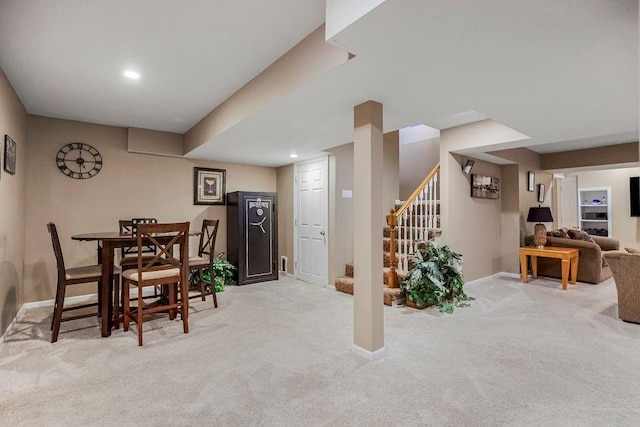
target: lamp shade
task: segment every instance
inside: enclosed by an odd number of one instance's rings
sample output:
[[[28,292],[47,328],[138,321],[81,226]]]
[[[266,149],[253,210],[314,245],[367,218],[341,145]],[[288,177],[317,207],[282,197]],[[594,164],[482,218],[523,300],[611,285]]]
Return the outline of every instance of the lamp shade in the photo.
[[[551,211],[549,207],[531,207],[528,213],[527,222],[536,222],[540,223],[549,222],[553,222],[553,219]]]

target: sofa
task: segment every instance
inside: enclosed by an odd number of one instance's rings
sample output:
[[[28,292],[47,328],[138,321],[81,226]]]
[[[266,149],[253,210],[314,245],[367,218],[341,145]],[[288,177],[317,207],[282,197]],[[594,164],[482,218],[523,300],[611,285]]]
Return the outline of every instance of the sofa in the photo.
[[[591,241],[582,240],[560,237],[547,236],[547,246],[574,248],[579,249],[579,257],[577,281],[595,284],[599,283],[613,275],[608,264],[603,257],[603,253],[610,251],[617,251],[620,247],[619,241],[610,237],[589,236]],[[557,278],[561,278],[561,262],[557,259],[538,257],[538,275]],[[524,243],[529,246],[533,245],[533,236],[527,236]]]

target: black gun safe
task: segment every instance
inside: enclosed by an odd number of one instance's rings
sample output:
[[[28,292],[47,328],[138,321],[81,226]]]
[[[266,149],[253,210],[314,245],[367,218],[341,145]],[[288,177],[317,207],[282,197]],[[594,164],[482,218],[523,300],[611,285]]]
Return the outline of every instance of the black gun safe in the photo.
[[[252,192],[238,191],[227,194],[227,260],[237,267],[236,276],[237,284],[242,285],[278,279],[277,250],[277,194],[268,192]]]

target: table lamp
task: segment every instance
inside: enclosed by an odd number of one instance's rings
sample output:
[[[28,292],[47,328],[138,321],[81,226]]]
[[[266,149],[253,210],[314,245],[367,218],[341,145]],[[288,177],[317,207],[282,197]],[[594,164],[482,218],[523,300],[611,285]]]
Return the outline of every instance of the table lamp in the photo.
[[[537,222],[534,227],[534,237],[533,241],[534,245],[540,248],[544,247],[547,241],[546,232],[546,228],[543,222],[553,222],[553,218],[549,207],[539,207],[531,207],[528,213],[527,222]]]

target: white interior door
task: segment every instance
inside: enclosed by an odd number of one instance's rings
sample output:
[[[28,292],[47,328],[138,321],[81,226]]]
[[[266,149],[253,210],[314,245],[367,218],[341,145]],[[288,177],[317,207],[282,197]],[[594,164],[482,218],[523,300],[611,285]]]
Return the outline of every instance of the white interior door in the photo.
[[[328,284],[328,161],[326,157],[321,159],[295,165],[295,198],[294,221],[295,230],[294,247],[295,256],[294,265],[295,274],[298,279],[323,286]]]
[[[574,177],[567,177],[558,181],[560,181],[560,191],[561,193],[559,199],[560,205],[558,211],[560,213],[559,228],[573,228],[578,226],[578,188],[577,177],[573,176]]]

